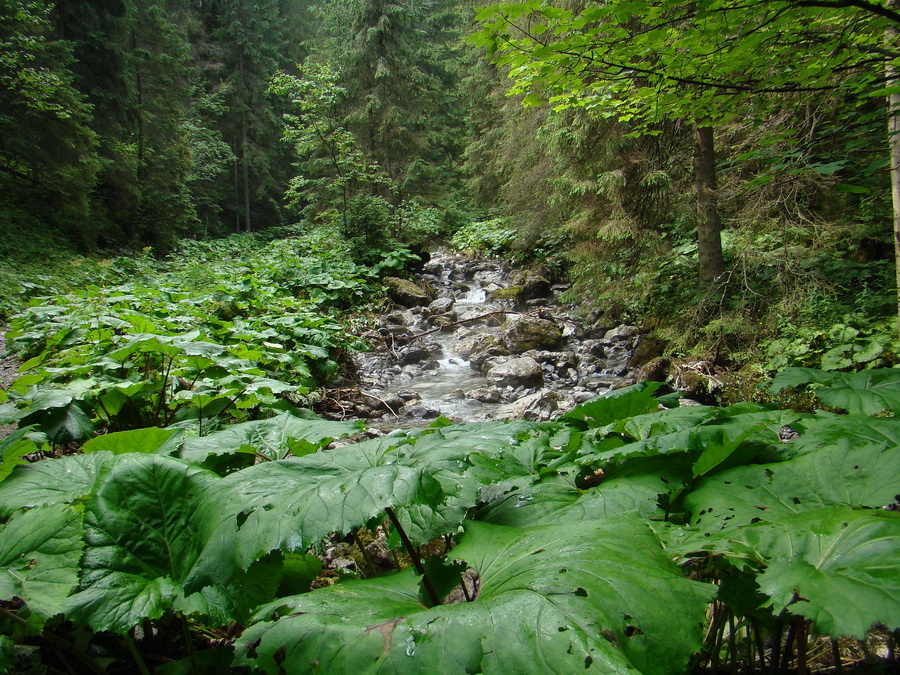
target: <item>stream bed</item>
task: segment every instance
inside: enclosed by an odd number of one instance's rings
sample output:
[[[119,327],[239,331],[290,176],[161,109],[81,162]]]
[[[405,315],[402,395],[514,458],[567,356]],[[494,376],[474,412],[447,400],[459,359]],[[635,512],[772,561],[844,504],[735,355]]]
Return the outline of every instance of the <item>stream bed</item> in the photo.
[[[434,253],[415,284],[393,279],[391,296],[399,308],[380,318],[380,327],[368,337],[375,349],[353,356],[365,403],[354,405],[351,415],[368,419],[373,425],[391,427],[420,424],[442,415],[460,422],[518,418],[544,420],[635,378],[635,369],[629,365],[640,337],[635,326],[587,327],[577,322],[557,299],[566,286],[553,285],[534,273],[517,271],[510,273],[498,261],[473,259],[441,250]]]

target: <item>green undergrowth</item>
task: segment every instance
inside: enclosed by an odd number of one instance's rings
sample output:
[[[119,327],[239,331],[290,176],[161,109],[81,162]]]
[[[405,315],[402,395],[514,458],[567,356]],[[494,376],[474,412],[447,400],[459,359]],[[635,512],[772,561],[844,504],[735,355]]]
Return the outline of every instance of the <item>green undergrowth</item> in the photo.
[[[454,425],[448,421],[333,448],[331,441],[358,433],[359,423],[326,421],[294,408],[195,437],[176,424],[97,435],[71,456],[56,456],[42,420],[21,419],[22,429],[3,443],[0,481],[0,668],[37,673],[45,665],[82,672],[232,673],[387,672],[470,673],[674,673],[713,670],[781,672],[834,667],[828,640],[879,639],[890,646],[900,624],[900,515],[895,511],[900,474],[900,371],[883,369],[851,374],[791,368],[771,382],[772,391],[808,389],[832,412],[803,413],[756,404],[680,407],[678,395],[660,396],[659,383],[641,383],[595,399],[550,422],[511,421]],[[368,564],[326,586],[319,555],[342,540],[369,543],[386,534],[385,546],[412,563],[386,569],[372,562],[368,550],[351,556]]]
[[[759,365],[770,375],[787,366],[841,370],[892,366],[899,361],[900,343],[897,338],[895,276],[889,241],[868,225],[851,224],[822,226],[824,231],[791,229],[781,232],[770,226],[742,232],[727,230],[723,233],[726,271],[714,284],[699,281],[696,235],[688,223],[645,232],[642,238],[584,244],[569,251],[569,271],[574,283],[565,300],[585,304],[588,311],[602,310],[601,320],[607,324],[630,322],[666,341],[670,355],[717,355],[730,366]]]
[[[377,279],[383,274],[394,272],[407,261],[401,256],[385,255],[377,266],[358,266],[334,233],[320,232],[280,237],[242,235],[211,242],[184,241],[165,262],[154,259],[149,250],[108,261],[114,283],[99,275],[95,282],[67,293],[33,298],[11,321],[6,343],[22,359],[21,374],[0,396],[2,423],[39,424],[53,444],[81,443],[98,431],[120,431],[150,426],[177,426],[201,434],[228,423],[269,415],[293,404],[310,404],[317,388],[334,377],[347,353],[365,346],[355,338],[351,310],[358,310],[383,298]]]

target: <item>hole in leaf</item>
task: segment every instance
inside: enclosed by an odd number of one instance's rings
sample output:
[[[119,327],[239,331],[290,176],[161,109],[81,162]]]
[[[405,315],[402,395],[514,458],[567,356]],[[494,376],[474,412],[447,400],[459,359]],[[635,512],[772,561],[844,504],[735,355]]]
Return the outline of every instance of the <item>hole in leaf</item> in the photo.
[[[529,555],[536,555],[540,553],[544,552],[544,549],[538,549],[534,551]]]
[[[588,591],[582,587],[578,587],[574,592],[575,595],[581,597],[588,597],[589,595]]]
[[[585,666],[584,665],[585,669],[589,669],[593,662],[592,656],[588,655],[585,658],[584,662]]]
[[[567,629],[569,628],[563,626],[559,626],[558,628],[558,632],[564,632],[570,629]]]
[[[242,512],[237,515],[236,519],[238,530],[242,527],[249,517],[250,513]]]
[[[854,465],[853,469],[856,470],[860,469],[859,468],[859,465]]]
[[[756,509],[766,511],[770,509],[769,508],[765,506],[757,506],[754,508],[758,508]]]
[[[568,571],[567,568],[561,568],[559,571],[559,573],[566,573]]]
[[[795,497],[791,499],[795,505],[799,505],[801,502],[799,498]]]
[[[750,520],[750,524],[753,524],[757,523],[761,521],[761,519],[757,517],[755,517]]]

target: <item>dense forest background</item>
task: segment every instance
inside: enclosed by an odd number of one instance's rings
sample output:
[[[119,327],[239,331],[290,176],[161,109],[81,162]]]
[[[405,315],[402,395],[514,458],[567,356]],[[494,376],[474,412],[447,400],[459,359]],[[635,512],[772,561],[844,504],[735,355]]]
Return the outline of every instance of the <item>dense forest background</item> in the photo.
[[[571,15],[594,5],[578,1],[553,3],[564,14],[535,14],[541,3],[513,3],[514,12],[476,15],[476,3],[465,0],[207,0],[187,5],[160,0],[4,0],[0,14],[0,247],[7,270],[43,260],[62,247],[93,254],[136,251],[148,245],[165,254],[179,238],[203,238],[298,224],[346,238],[364,263],[395,249],[421,250],[449,238],[481,252],[510,254],[548,278],[572,280],[570,296],[597,320],[636,322],[665,340],[673,351],[726,354],[736,362],[837,367],[893,364],[896,313],[888,155],[885,27],[895,23],[867,3],[844,7],[802,2],[795,14],[763,19],[778,42],[767,43],[756,28],[737,34],[729,72],[705,53],[693,72],[737,83],[733,89],[696,85],[654,46],[660,68],[677,68],[685,80],[664,97],[650,76],[603,79],[609,72],[568,35],[589,35],[599,44],[604,17],[568,26]],[[647,4],[619,2],[620,27],[648,16]],[[638,101],[656,91],[651,114],[619,101]],[[550,56],[553,44],[580,56],[562,64]],[[600,84],[619,109],[596,103]],[[709,253],[709,220],[722,250]],[[787,62],[796,53],[817,55],[818,62]],[[510,52],[544,68],[531,73]],[[691,105],[684,105],[685,91],[700,91]]]

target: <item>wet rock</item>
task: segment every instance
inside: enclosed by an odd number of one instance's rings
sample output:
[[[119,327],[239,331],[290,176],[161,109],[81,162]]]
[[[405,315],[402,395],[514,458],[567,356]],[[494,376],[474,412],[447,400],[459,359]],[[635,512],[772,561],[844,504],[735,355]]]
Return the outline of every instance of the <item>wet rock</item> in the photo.
[[[531,270],[518,270],[510,274],[509,281],[510,285],[518,287],[520,290],[519,294],[521,300],[529,300],[540,299],[544,300],[551,294],[551,285],[547,278],[538,272]]]
[[[562,333],[556,324],[548,320],[527,316],[521,316],[507,323],[506,327],[499,333],[498,342],[511,354],[520,354],[533,349],[550,349],[556,346],[561,341]]]
[[[410,281],[396,277],[385,277],[382,281],[386,287],[389,297],[395,302],[405,307],[412,307],[430,304],[431,300],[429,293]]]
[[[475,400],[484,403],[499,403],[501,399],[501,390],[497,387],[482,387],[466,393],[464,398]]]
[[[419,363],[423,361],[431,358],[432,354],[428,348],[424,346],[410,346],[401,353],[400,357],[401,363],[406,365]]]
[[[629,368],[639,368],[651,361],[663,355],[667,345],[666,341],[661,339],[644,335],[639,337],[635,348],[628,361]]]
[[[628,325],[621,325],[607,331],[604,336],[604,339],[610,342],[622,342],[628,340],[630,340],[638,335],[639,330],[636,326]]]
[[[534,359],[527,357],[511,357],[499,363],[494,362],[486,372],[487,379],[492,385],[502,387],[510,386],[514,387],[521,386],[539,386],[543,384],[543,372],[540,365]]]
[[[401,414],[406,417],[422,419],[432,419],[437,418],[441,414],[439,410],[418,404],[419,403],[409,403],[401,408]]]
[[[442,297],[435,300],[428,305],[426,313],[430,315],[440,315],[448,313],[452,308],[454,304],[454,299],[446,297]]]
[[[505,356],[510,353],[500,345],[496,336],[489,334],[479,334],[469,338],[464,339],[459,345],[456,352],[463,358],[469,361],[471,368],[478,372],[482,372],[485,361],[491,358],[499,356]]]

